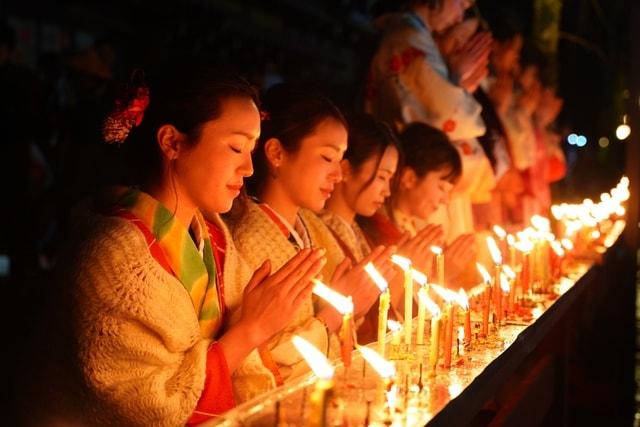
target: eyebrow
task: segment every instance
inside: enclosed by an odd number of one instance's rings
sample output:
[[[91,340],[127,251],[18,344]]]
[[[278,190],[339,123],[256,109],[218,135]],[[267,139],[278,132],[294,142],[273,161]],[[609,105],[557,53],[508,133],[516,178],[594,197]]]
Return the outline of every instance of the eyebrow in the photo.
[[[335,144],[331,143],[327,143],[323,145],[326,147],[328,147],[333,149],[339,153],[343,153],[347,150],[346,149],[344,150],[339,146]]]
[[[396,171],[390,169],[384,168],[380,168],[379,171],[382,172],[387,172],[392,174]]]
[[[254,140],[258,139],[258,136],[251,134],[247,132],[241,131],[232,131],[231,134],[234,135],[240,135],[245,137],[250,140]]]

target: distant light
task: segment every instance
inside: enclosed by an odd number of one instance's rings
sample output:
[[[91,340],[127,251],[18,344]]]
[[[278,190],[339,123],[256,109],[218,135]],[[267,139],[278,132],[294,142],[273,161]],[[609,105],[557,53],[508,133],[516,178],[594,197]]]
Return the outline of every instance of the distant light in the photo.
[[[568,143],[572,145],[575,145],[577,142],[578,135],[574,133],[573,133],[569,135],[567,139]]]
[[[576,141],[576,145],[579,147],[584,147],[587,143],[587,139],[585,136],[581,135],[577,137]]]
[[[606,137],[601,137],[598,142],[599,146],[603,148],[608,147],[610,143],[609,139]]]
[[[629,125],[622,123],[624,124],[619,125],[616,130],[616,137],[620,140],[624,140],[629,137],[630,133],[631,133],[631,129]]]

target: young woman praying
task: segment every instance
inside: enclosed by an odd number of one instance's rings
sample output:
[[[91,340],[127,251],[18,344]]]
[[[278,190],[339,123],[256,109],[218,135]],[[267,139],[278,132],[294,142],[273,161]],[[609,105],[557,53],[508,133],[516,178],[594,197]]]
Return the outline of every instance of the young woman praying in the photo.
[[[453,147],[444,133],[423,123],[412,123],[399,136],[404,160],[390,198],[384,209],[369,219],[362,222],[363,229],[370,240],[376,244],[397,244],[401,253],[403,241],[411,242],[410,253],[421,254],[431,254],[430,245],[442,245],[442,227],[426,223],[439,206],[447,203],[449,195],[461,173],[461,161],[457,150]],[[461,235],[445,249],[446,272],[448,278],[454,278],[458,276],[475,255],[474,235]],[[430,255],[425,255],[424,263],[430,263],[431,259]],[[407,240],[407,234],[413,238]]]
[[[260,140],[254,154],[255,175],[247,182],[247,190],[252,199],[239,206],[238,215],[229,218],[236,246],[250,265],[260,265],[267,258],[274,267],[281,265],[301,250],[312,247],[323,248],[329,261],[323,270],[323,278],[335,290],[352,297],[355,307],[354,316],[358,317],[369,309],[379,293],[362,268],[369,259],[381,265],[389,256],[389,252],[378,247],[357,265],[350,268],[339,245],[325,225],[315,213],[321,210],[342,178],[340,162],[347,147],[347,124],[341,112],[327,98],[281,85],[271,88],[264,98],[263,108],[265,113]],[[313,298],[308,298],[297,312],[295,319],[262,350],[263,360],[270,360],[275,375],[283,381],[308,370],[306,364],[291,345],[291,336],[295,334],[304,336],[323,352],[327,352],[330,333],[338,330],[342,318],[333,307],[320,304],[314,307]]]
[[[105,136],[127,159],[127,176],[119,181],[127,186],[112,188],[79,208],[73,237],[60,269],[58,285],[53,288],[43,323],[32,350],[33,361],[26,374],[22,425],[92,425],[171,426],[198,423],[233,407],[236,401],[251,395],[252,390],[273,386],[274,380],[254,350],[287,325],[311,293],[311,278],[318,273],[324,260],[320,251],[308,249],[297,253],[277,271],[267,261],[259,263],[253,274],[243,262],[218,214],[229,210],[245,179],[253,173],[251,154],[260,133],[260,118],[254,89],[243,80],[232,77],[216,77],[212,69],[181,65],[177,72],[166,68],[160,76],[149,72],[148,85],[135,85],[130,91],[131,97],[120,99],[105,126]],[[229,310],[239,313],[229,325]],[[263,382],[256,386],[245,378]]]

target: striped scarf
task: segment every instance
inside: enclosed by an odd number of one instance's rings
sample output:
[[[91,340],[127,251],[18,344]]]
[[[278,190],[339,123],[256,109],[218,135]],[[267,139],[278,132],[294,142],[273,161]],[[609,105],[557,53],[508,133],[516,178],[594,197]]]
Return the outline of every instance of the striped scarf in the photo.
[[[154,198],[143,192],[133,189],[117,189],[116,207],[130,213],[143,222],[152,233],[163,252],[175,276],[182,284],[189,294],[198,317],[201,335],[207,338],[213,337],[218,331],[222,323],[221,304],[218,292],[216,264],[214,258],[211,241],[206,223],[200,212],[197,210],[190,227],[198,247],[182,223],[176,219],[172,212]]]

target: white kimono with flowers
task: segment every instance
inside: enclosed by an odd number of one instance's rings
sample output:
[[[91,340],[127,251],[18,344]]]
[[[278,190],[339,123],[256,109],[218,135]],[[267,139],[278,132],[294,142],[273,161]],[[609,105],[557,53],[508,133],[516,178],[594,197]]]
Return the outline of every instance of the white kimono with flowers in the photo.
[[[382,36],[380,44],[371,64],[364,108],[376,117],[400,128],[412,122],[423,122],[445,132],[461,155],[463,167],[463,174],[447,208],[443,210],[428,221],[440,223],[444,226],[447,237],[451,239],[462,233],[473,231],[471,203],[487,203],[490,199],[490,193],[496,182],[490,163],[476,138],[484,134],[485,126],[481,117],[481,107],[474,97],[452,81],[446,64],[427,25],[413,13],[383,15],[378,23],[382,30]]]

